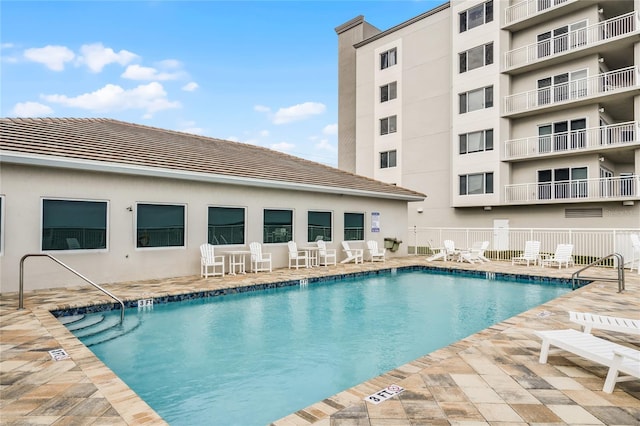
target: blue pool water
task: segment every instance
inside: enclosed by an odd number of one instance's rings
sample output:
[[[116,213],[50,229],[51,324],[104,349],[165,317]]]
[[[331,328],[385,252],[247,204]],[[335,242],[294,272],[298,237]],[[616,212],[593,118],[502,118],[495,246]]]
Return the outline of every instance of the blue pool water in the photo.
[[[173,425],[263,425],[447,345],[570,291],[566,286],[497,281],[413,271],[369,277],[291,287],[158,305],[149,310],[128,309],[126,317],[139,317],[141,324],[134,332],[106,343],[92,346],[91,350],[167,421]],[[117,310],[108,315],[120,315]]]

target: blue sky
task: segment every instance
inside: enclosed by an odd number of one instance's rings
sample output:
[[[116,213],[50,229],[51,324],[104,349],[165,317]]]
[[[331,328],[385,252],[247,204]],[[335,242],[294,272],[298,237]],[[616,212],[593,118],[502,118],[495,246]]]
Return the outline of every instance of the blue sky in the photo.
[[[337,42],[336,27],[359,15],[381,30],[385,30],[435,7],[444,1],[51,1],[4,1],[0,2],[0,116],[5,117],[103,117],[264,146],[330,165],[337,165]]]

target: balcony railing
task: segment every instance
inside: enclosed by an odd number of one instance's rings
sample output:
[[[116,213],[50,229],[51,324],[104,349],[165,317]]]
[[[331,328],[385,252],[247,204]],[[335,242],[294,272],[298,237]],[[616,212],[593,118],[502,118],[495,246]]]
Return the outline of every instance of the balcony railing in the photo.
[[[593,45],[627,35],[636,31],[639,27],[639,13],[635,11],[583,28],[582,28],[506,52],[504,59],[504,70],[526,65],[544,60],[554,56],[564,54],[570,50],[583,49]]]
[[[533,136],[525,138],[505,141],[504,150],[504,160],[532,157],[543,155],[586,150],[593,148],[600,149],[619,146],[640,141],[640,122],[626,122],[611,125],[538,136]]]
[[[585,78],[545,87],[521,93],[511,95],[504,98],[504,114],[513,114],[559,104],[564,104],[588,97],[607,94],[634,87],[638,85],[638,67],[629,67]]]
[[[539,204],[556,202],[597,201],[633,199],[640,197],[640,176],[632,175],[628,176],[590,179],[583,179],[555,182],[543,182],[508,185],[505,186],[505,203],[512,204],[534,203]]]
[[[505,25],[509,25],[512,23],[523,20],[547,11],[550,9],[557,7],[568,1],[569,0],[526,0],[506,8],[505,13]]]

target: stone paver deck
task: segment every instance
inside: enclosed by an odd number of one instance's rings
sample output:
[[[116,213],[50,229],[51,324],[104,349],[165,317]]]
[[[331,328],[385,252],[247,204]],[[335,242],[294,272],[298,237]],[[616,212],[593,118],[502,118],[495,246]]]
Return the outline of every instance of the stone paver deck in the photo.
[[[578,328],[568,320],[567,310],[586,311],[640,319],[640,274],[626,272],[626,292],[619,294],[615,282],[598,281],[491,327],[456,343],[424,356],[375,378],[273,422],[275,426],[306,425],[310,424],[343,426],[362,425],[524,425],[529,424],[640,425],[640,381],[619,383],[612,394],[602,392],[606,368],[565,352],[550,356],[548,364],[538,364],[540,342],[532,330]],[[0,294],[0,424],[85,425],[125,425],[166,424],[161,418],[52,315],[50,311],[112,302],[100,292],[88,287],[31,291],[25,292],[25,310],[18,310],[17,293]],[[203,279],[197,276],[104,285],[107,289],[126,300],[196,292],[393,267],[421,265],[569,278],[577,268],[562,269],[516,266],[501,261],[475,265],[450,262],[429,262],[419,256],[393,259],[381,263],[295,270],[280,269],[273,272]],[[403,393],[377,405],[364,402],[363,398],[391,384],[398,384],[406,389]],[[594,334],[636,348],[640,347],[640,337],[596,330]],[[47,351],[62,348],[70,355],[69,359],[54,362]],[[613,277],[614,271],[594,269],[590,276]]]

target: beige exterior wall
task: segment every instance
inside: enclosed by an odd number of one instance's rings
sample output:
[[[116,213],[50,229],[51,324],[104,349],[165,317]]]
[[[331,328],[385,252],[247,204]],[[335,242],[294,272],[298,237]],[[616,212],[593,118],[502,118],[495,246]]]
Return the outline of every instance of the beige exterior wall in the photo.
[[[610,41],[598,42],[583,50],[577,49],[556,55],[514,71],[505,69],[505,54],[515,49],[537,43],[537,35],[584,20],[589,26],[635,11],[640,13],[640,1],[567,1],[511,26],[505,24],[506,8],[521,1],[493,1],[493,20],[461,33],[459,29],[459,13],[486,2],[481,0],[453,0],[448,6],[437,8],[379,34],[356,45],[356,170],[360,173],[425,193],[428,197],[422,202],[409,203],[409,225],[420,227],[492,227],[495,220],[508,220],[511,227],[640,228],[640,192],[626,199],[624,206],[621,199],[562,199],[515,202],[506,194],[513,185],[537,185],[538,171],[559,168],[587,167],[589,179],[600,179],[601,167],[611,171],[615,180],[625,173],[640,175],[640,133],[637,126],[635,142],[622,146],[606,146],[513,159],[506,158],[505,142],[523,138],[537,138],[539,126],[585,118],[587,129],[634,121],[640,124],[640,87],[637,83],[613,96],[606,94],[511,115],[505,112],[506,97],[535,90],[540,79],[583,69],[588,69],[588,77],[631,66],[640,66],[640,27],[637,23],[633,33]],[[399,76],[399,99],[382,106],[376,96],[378,87],[384,80],[376,62],[379,51],[398,46],[398,69],[392,72]],[[459,93],[493,85],[494,107],[459,114]],[[459,134],[493,128],[493,150],[468,154],[458,154]],[[493,41],[493,64],[459,73],[459,53]],[[494,177],[493,194],[459,195],[459,176],[490,171]],[[380,118],[389,115],[390,111],[398,112],[399,130],[395,137],[379,136],[377,126]],[[396,170],[380,170],[378,152],[395,145],[401,154]],[[602,217],[569,218],[572,209],[601,209]],[[598,198],[598,184],[594,183],[590,194]]]
[[[7,164],[3,162],[0,174],[4,226],[0,267],[1,292],[17,292],[19,284],[19,265],[21,257],[28,253],[41,253],[42,198],[100,201],[108,202],[107,250],[53,251],[49,253],[98,284],[135,280],[193,275],[200,274],[200,259],[199,246],[207,241],[207,208],[211,206],[242,207],[246,209],[246,246],[233,245],[216,246],[216,255],[228,250],[248,249],[248,243],[253,241],[263,242],[263,208],[292,209],[294,218],[294,238],[299,245],[307,245],[307,211],[332,211],[333,239],[327,246],[337,250],[338,261],[344,258],[340,244],[343,239],[344,212],[365,213],[365,240],[374,239],[382,246],[386,237],[395,237],[406,241],[407,227],[407,202],[365,197],[260,188],[236,185],[223,185],[191,181]],[[186,206],[186,247],[136,249],[135,235],[136,203],[180,204]],[[25,290],[66,286],[84,285],[84,282],[46,258],[28,258],[25,263]],[[272,252],[274,268],[287,267],[287,243],[263,244],[264,251]],[[381,229],[378,233],[371,232],[371,212],[379,212]],[[406,255],[406,244],[401,244],[399,251],[388,256]],[[353,247],[366,248],[363,241],[351,243]]]

